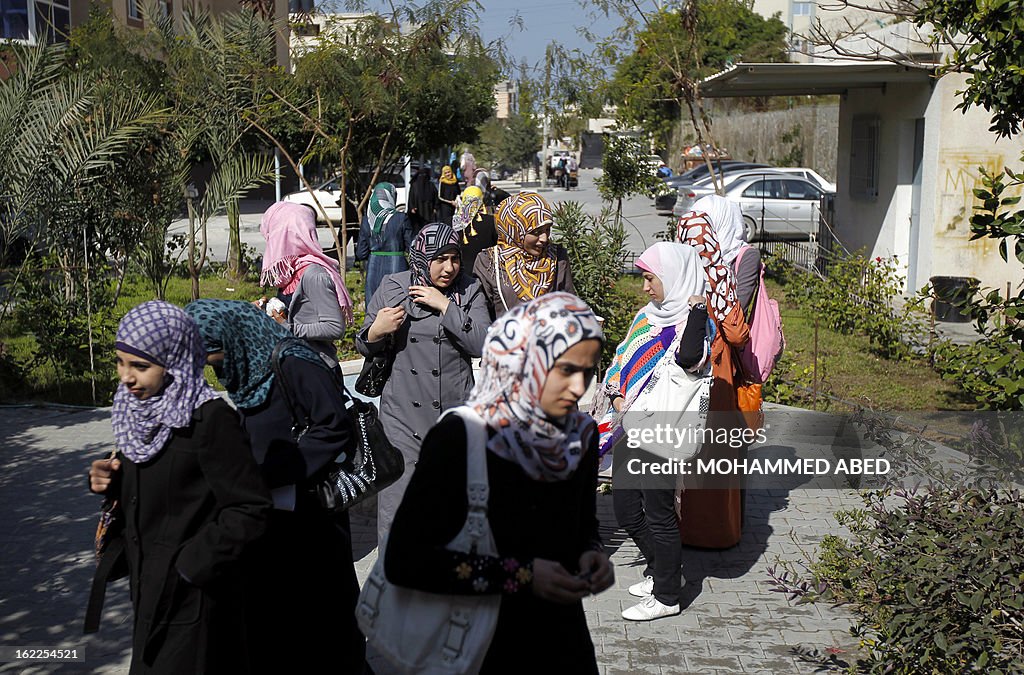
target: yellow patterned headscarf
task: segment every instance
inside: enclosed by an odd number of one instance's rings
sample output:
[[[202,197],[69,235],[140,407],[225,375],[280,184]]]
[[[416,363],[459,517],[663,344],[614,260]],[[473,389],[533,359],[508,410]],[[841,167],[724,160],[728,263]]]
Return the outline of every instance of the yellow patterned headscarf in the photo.
[[[527,234],[543,226],[553,224],[553,215],[547,201],[536,192],[521,192],[501,202],[495,217],[495,223],[498,241],[497,246],[499,264],[504,268],[513,290],[519,299],[526,301],[542,296],[552,290],[557,269],[557,261],[553,247],[549,245],[541,257],[533,257],[523,249],[523,243]]]
[[[462,233],[463,244],[469,244],[468,237],[477,235],[473,222],[479,221],[481,213],[486,213],[482,191],[479,187],[471,186],[462,193],[458,207],[453,217],[452,224],[454,231]]]

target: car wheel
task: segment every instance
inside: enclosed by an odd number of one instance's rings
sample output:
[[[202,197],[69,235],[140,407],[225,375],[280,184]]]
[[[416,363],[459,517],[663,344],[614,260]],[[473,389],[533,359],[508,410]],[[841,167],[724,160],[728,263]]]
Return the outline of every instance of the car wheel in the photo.
[[[760,232],[756,222],[752,217],[746,215],[743,218],[744,220],[745,238],[747,242],[753,242],[758,240]]]

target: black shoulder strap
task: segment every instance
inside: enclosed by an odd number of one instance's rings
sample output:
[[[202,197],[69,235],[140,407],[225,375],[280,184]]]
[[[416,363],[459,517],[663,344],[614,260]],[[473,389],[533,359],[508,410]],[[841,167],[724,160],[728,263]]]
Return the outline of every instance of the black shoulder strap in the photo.
[[[305,429],[309,426],[308,416],[304,415],[305,419],[300,421],[292,396],[285,378],[280,364],[283,350],[298,341],[298,338],[290,337],[281,340],[276,344],[270,358],[270,364],[287,407],[293,422],[293,431]]]

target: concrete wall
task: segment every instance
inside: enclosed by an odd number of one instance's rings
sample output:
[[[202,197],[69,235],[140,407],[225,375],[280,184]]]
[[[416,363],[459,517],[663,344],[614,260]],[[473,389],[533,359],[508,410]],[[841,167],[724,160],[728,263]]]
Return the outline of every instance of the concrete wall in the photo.
[[[960,101],[955,92],[964,86],[964,77],[949,74],[936,83],[851,91],[842,101],[839,119],[836,214],[836,233],[850,250],[864,249],[869,256],[896,257],[905,271],[913,275],[906,280],[908,293],[924,286],[932,275],[979,277],[983,285],[1005,289],[1007,280],[1016,286],[1024,276],[1019,263],[1002,263],[993,240],[970,241],[969,218],[977,201],[971,192],[982,185],[978,165],[994,171],[1005,165],[1020,168],[1018,159],[1024,146],[1021,140],[999,142],[988,130],[988,115],[982,110],[970,110],[966,116],[953,108]],[[850,194],[850,161],[853,118],[858,115],[876,115],[880,118],[879,166],[879,194],[875,199],[853,198]],[[914,209],[913,164],[915,120],[924,118],[924,137],[920,199],[920,225],[915,239],[911,221]],[[911,249],[916,248],[916,260],[910,269]]]
[[[831,180],[835,180],[839,109],[839,103],[813,106],[802,106],[786,110],[729,114],[710,112],[713,120],[712,132],[716,143],[728,150],[733,159],[770,163],[787,155],[796,142],[803,148],[804,159],[802,166],[811,168]],[[680,148],[693,142],[696,137],[691,124],[687,122],[681,132],[677,132],[671,142],[669,163],[674,170],[681,169]],[[797,140],[784,143],[782,136],[798,128]]]

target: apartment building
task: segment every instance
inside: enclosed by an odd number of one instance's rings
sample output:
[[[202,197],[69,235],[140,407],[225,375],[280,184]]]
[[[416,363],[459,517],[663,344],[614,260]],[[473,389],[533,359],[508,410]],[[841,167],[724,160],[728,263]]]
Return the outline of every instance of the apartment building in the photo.
[[[71,28],[87,21],[91,4],[97,4],[109,7],[116,21],[133,28],[144,27],[143,5],[149,4],[165,16],[173,16],[176,22],[180,22],[185,7],[200,7],[215,13],[237,10],[243,3],[239,0],[0,0],[0,40],[5,39],[35,44],[41,41],[53,42],[64,41]],[[277,50],[278,62],[284,64],[288,63],[288,0],[270,0],[279,29]]]

